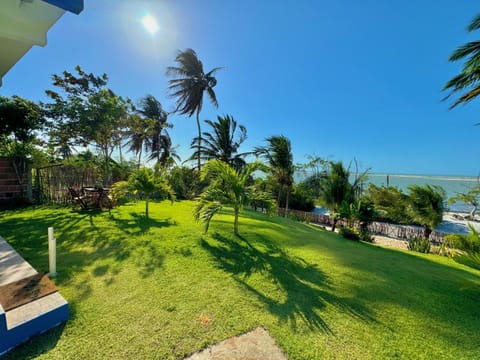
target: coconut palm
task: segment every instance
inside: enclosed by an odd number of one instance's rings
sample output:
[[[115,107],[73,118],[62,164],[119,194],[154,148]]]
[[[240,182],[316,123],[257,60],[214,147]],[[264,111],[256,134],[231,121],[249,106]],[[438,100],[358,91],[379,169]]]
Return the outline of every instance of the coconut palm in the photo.
[[[280,186],[277,198],[277,206],[280,207],[280,203],[282,191],[286,191],[285,212],[284,216],[286,217],[288,212],[289,197],[293,183],[293,176],[294,172],[293,157],[291,150],[291,144],[289,139],[282,135],[280,136],[273,136],[266,139],[268,145],[263,147],[257,147],[254,151],[258,156],[262,156],[267,162],[270,168],[272,174]]]
[[[320,199],[323,205],[330,210],[333,220],[332,231],[335,231],[336,226],[338,219],[338,214],[342,207],[349,206],[355,202],[360,195],[362,185],[365,180],[368,170],[360,174],[355,175],[353,182],[350,182],[351,175],[350,168],[345,168],[341,161],[337,162],[331,161],[328,165],[326,176],[322,177],[320,182],[321,188],[321,194]]]
[[[234,231],[235,235],[239,235],[238,226],[239,212],[248,201],[251,195],[250,192],[251,188],[248,186],[248,182],[253,172],[257,170],[266,170],[264,165],[259,162],[252,163],[247,165],[241,169],[236,169],[225,162],[216,159],[208,161],[201,171],[201,180],[209,179],[210,183],[202,194],[194,212],[195,220],[204,222],[205,228],[206,233],[209,227],[210,222],[214,215],[218,213],[224,205],[232,206],[234,211]]]
[[[150,121],[136,114],[131,116],[130,116],[128,125],[126,133],[128,150],[135,153],[138,157],[138,167],[140,169],[143,150],[149,135],[149,131],[150,127],[149,125]]]
[[[145,139],[145,147],[149,154],[149,160],[156,160],[157,163],[162,163],[170,156],[171,141],[170,137],[165,129],[173,127],[168,122],[168,114],[162,107],[161,103],[152,95],[148,95],[140,100],[140,108],[136,111],[146,119],[147,129],[147,135]]]
[[[215,68],[206,73],[204,72],[203,65],[194,50],[190,49],[183,51],[179,51],[175,59],[179,66],[167,67],[167,75],[175,78],[169,80],[169,87],[170,95],[175,98],[177,105],[175,111],[183,115],[187,115],[190,117],[195,113],[198,131],[198,144],[197,164],[199,170],[201,167],[201,146],[202,136],[199,115],[202,109],[204,92],[206,92],[212,104],[216,107],[218,107],[216,95],[213,89],[216,85],[217,81],[214,75],[220,68]]]
[[[453,62],[465,59],[462,71],[446,83],[443,90],[450,90],[450,93],[444,98],[447,99],[460,92],[464,93],[458,97],[450,107],[453,108],[460,104],[469,102],[475,98],[480,94],[480,41],[473,41],[465,44],[455,50],[450,57],[449,60]],[[467,28],[468,33],[480,29],[480,13],[472,21]]]
[[[203,142],[199,147],[200,138],[196,137],[193,140],[191,146],[197,149],[191,158],[198,158],[198,149],[200,149],[200,156],[203,161],[207,161],[213,159],[217,159],[228,163],[234,168],[239,169],[245,165],[244,157],[250,153],[238,153],[239,146],[246,140],[247,136],[246,128],[242,125],[237,125],[237,121],[231,116],[217,116],[217,123],[206,119],[205,123],[211,127],[210,132],[203,132]]]
[[[408,187],[408,200],[407,210],[413,221],[425,227],[424,236],[427,240],[435,227],[443,221],[443,213],[445,209],[444,205],[444,201],[446,194],[443,188],[439,186],[432,186],[428,184],[423,186],[413,185]]]

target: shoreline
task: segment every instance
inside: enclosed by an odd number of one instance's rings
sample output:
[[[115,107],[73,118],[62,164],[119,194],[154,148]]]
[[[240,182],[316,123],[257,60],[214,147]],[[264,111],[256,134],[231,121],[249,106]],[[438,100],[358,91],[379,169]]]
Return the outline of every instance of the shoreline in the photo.
[[[466,234],[470,233],[469,225],[471,225],[475,230],[480,232],[480,218],[476,215],[473,221],[465,218],[469,213],[459,212],[453,212],[449,211],[444,213],[442,223],[435,228],[435,231],[441,232],[447,234]],[[408,241],[403,239],[381,235],[373,235],[374,240],[373,243],[377,245],[391,247],[403,250],[408,250]]]

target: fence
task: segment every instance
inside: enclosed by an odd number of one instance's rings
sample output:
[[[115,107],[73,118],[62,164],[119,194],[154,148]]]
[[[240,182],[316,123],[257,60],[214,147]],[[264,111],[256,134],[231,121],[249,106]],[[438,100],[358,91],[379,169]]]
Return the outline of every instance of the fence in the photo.
[[[420,226],[391,224],[382,222],[374,222],[369,225],[369,229],[373,234],[406,240],[410,240],[416,237],[424,237],[424,228]],[[333,226],[333,220],[331,216],[289,209],[288,212],[288,216],[292,216],[299,220],[325,226]],[[443,243],[445,240],[445,233],[437,231],[433,231],[429,238],[430,242],[437,244]],[[278,216],[284,216],[286,210],[282,208],[278,210]],[[337,226],[344,226],[345,222],[342,220],[337,220]]]
[[[38,204],[66,204],[72,201],[68,189],[69,187],[78,188],[92,186],[98,183],[101,178],[97,169],[93,168],[83,168],[66,165],[53,165],[46,167],[33,169],[33,197]]]

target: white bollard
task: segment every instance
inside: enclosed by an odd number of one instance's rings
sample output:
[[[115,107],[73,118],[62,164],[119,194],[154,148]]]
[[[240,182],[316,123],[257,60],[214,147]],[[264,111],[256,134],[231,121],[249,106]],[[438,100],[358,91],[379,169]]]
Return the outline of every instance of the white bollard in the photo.
[[[54,236],[54,231],[53,227],[49,227],[48,230],[48,238],[49,260],[49,275],[50,277],[54,277],[57,275],[56,270],[56,240]]]

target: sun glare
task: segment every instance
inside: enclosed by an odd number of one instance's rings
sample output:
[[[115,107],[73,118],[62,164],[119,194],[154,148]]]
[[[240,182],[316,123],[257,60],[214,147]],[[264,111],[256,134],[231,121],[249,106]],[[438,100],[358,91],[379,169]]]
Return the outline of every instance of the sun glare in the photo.
[[[153,15],[148,14],[143,16],[141,21],[145,29],[152,35],[154,35],[159,29],[159,27],[157,21]]]

